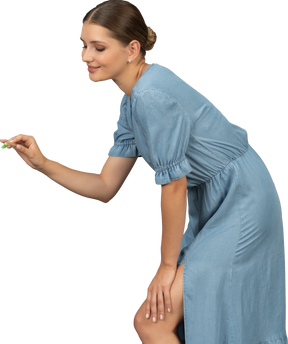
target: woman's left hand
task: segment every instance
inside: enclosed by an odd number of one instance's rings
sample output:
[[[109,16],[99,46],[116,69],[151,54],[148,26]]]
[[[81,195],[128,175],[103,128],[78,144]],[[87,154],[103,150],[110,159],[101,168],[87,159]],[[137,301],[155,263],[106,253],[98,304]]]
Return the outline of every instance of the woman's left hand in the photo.
[[[146,316],[147,320],[152,314],[152,319],[155,323],[157,319],[157,313],[158,315],[157,308],[158,308],[160,320],[164,319],[164,307],[169,312],[171,312],[171,301],[170,290],[173,282],[175,278],[177,269],[160,264],[160,265],[156,274],[148,288],[148,292],[146,302]],[[164,293],[164,298],[162,297]]]

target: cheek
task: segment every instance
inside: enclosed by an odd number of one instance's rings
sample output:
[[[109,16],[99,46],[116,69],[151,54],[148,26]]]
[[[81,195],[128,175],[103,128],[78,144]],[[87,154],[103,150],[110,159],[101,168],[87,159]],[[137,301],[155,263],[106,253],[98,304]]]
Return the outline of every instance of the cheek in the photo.
[[[96,60],[100,63],[98,64],[104,65],[102,66],[109,64],[109,54],[106,53],[106,50],[102,51],[104,52],[98,52],[94,55],[95,59]]]

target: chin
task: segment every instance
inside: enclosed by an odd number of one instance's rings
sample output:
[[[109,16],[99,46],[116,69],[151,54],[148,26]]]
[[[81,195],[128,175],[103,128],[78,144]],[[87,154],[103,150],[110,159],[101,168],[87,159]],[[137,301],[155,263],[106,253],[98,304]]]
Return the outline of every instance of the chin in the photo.
[[[105,79],[105,80],[95,77],[94,78],[90,76],[86,75],[86,80],[89,84],[100,85],[108,84],[113,82],[113,80],[112,79],[108,80],[110,79]]]

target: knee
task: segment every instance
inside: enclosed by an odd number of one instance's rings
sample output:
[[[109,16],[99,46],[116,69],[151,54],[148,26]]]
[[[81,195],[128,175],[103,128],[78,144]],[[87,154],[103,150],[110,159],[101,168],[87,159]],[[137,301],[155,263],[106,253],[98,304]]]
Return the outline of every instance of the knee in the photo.
[[[135,338],[137,342],[138,343],[139,343],[143,342],[142,331],[141,332],[141,337],[140,334],[140,329],[139,331],[140,325],[139,327],[138,322],[135,321],[135,316],[132,316],[130,323],[130,327]]]
[[[134,324],[133,322],[134,327],[137,332],[138,333],[143,330],[144,326],[143,321],[143,317],[140,316],[139,312],[137,312],[134,317]]]
[[[144,320],[143,318],[143,314],[142,316],[141,312],[137,312],[134,319],[134,327],[137,332],[142,339],[142,341],[144,336],[145,338],[148,330],[149,333],[149,329],[147,328],[148,322],[146,318]]]
[[[136,313],[131,322],[131,328],[137,341],[146,343],[145,342],[147,339],[147,332],[144,327],[144,325],[140,318],[139,313]]]

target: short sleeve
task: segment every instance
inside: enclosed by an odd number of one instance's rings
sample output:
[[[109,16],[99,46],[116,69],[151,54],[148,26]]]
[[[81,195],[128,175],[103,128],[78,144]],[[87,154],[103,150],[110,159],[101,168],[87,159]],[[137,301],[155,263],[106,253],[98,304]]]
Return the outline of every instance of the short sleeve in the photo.
[[[114,145],[110,149],[108,153],[109,156],[122,157],[130,157],[141,156],[137,148],[135,139],[133,133],[129,127],[127,119],[127,95],[124,96],[121,102],[120,109],[120,114],[119,119],[117,123],[117,130],[113,133],[114,139]]]
[[[166,184],[183,177],[193,170],[187,157],[187,153],[191,132],[191,120],[188,113],[185,110],[174,98],[162,91],[154,89],[149,89],[140,92],[135,96],[132,110],[134,123],[133,128],[137,141],[141,142],[141,150],[143,157],[155,171],[155,180],[156,184],[161,185]]]

